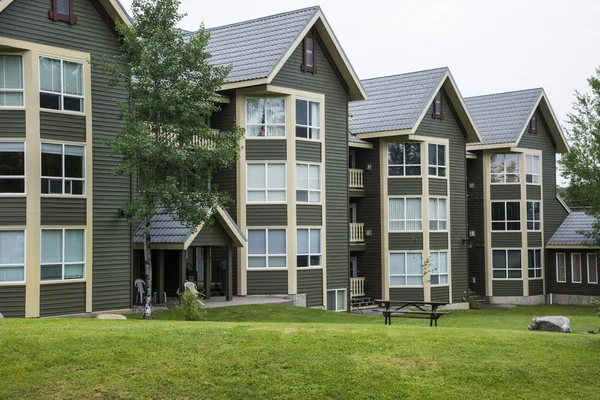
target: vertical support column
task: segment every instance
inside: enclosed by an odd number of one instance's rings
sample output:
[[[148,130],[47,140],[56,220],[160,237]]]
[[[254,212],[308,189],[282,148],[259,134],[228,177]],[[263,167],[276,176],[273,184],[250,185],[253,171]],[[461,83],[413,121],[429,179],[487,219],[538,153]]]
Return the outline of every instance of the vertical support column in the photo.
[[[240,138],[240,151],[239,158],[236,165],[237,171],[236,175],[237,213],[237,223],[244,235],[247,235],[246,212],[246,159],[245,138]],[[237,252],[238,277],[237,281],[238,289],[238,296],[247,296],[247,246],[239,248]],[[236,91],[236,120],[238,125],[244,129],[246,126],[246,119],[245,98],[238,88]],[[209,275],[205,274],[205,281]],[[210,292],[206,294],[210,297]]]
[[[485,151],[482,154],[483,169],[484,209],[484,235],[485,257],[485,270],[486,292],[486,296],[493,296],[493,286],[492,263],[492,252],[491,241],[492,237],[491,228],[491,197],[490,174],[490,154]]]
[[[203,259],[204,263],[203,267],[204,269],[204,287],[205,299],[210,299],[210,254],[209,249],[207,246],[203,247],[204,255]]]
[[[185,292],[185,283],[187,279],[186,274],[186,266],[187,262],[186,255],[186,250],[182,250],[181,252],[180,250],[180,258],[179,279],[179,292],[181,293]]]
[[[86,140],[85,169],[86,185],[85,189],[86,197],[86,218],[85,249],[86,253],[85,257],[86,299],[86,312],[92,312],[93,290],[93,148],[92,105],[92,89],[91,80],[92,70],[90,62],[85,62],[84,67],[85,87],[84,91],[85,95],[85,103],[84,107],[86,116]],[[132,287],[132,281],[129,286]]]
[[[388,170],[387,147],[387,143],[383,138],[379,139],[380,175],[380,190],[381,196],[380,200],[381,218],[381,260],[382,267],[381,271],[382,275],[382,291],[381,295],[384,300],[390,300],[389,260],[388,254],[389,250],[389,226],[388,215],[389,211],[388,188]]]
[[[226,301],[231,301],[233,297],[233,275],[232,266],[233,268],[232,259],[232,245],[230,244],[226,246],[227,257],[226,268]]]
[[[165,250],[159,250],[158,253],[158,282],[156,283],[157,301],[156,299],[157,304],[162,303],[162,299],[164,290],[164,275],[165,257],[165,253],[164,255]]]
[[[528,265],[528,240],[527,217],[527,195],[526,172],[526,154],[521,152],[520,157],[520,194],[520,208],[521,230],[522,239],[521,242],[521,255],[523,287],[523,296],[529,296]]]
[[[422,142],[421,144],[422,152],[421,162],[422,190],[422,221],[423,243],[423,248],[422,259],[424,264],[426,260],[430,260],[430,245],[429,222],[429,188],[428,155],[429,151],[427,142]],[[429,262],[429,268],[424,271],[423,281],[424,301],[428,302],[431,301],[431,265]]]
[[[297,260],[295,256],[297,254],[296,225],[297,221],[296,210],[296,146],[295,123],[295,96],[286,96],[286,114],[289,118],[286,119],[287,165],[287,228],[288,280],[288,294],[297,294]]]

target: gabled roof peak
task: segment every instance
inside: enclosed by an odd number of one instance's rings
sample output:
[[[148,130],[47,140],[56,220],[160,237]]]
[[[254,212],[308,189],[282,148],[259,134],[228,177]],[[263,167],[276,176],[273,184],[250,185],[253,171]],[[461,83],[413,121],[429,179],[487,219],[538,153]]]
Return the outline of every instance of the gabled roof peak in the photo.
[[[435,72],[442,71],[444,72],[449,71],[449,67],[437,67],[439,68],[434,68],[423,70],[413,71],[404,73],[387,75],[376,77],[364,79],[360,81],[364,83],[378,80],[382,80],[391,79],[398,77],[406,77],[410,75],[422,74],[430,72]]]
[[[468,100],[473,99],[488,98],[492,96],[506,96],[537,92],[541,94],[544,90],[542,86],[537,88],[521,89],[517,90],[501,92],[489,94],[485,94],[474,96],[465,97],[465,101]]]
[[[279,13],[266,16],[238,22],[223,25],[209,28],[206,28],[206,31],[210,31],[210,32],[223,29],[249,24],[261,21],[265,21],[276,18],[295,14],[302,13],[309,11],[313,11],[315,13],[322,9],[317,5],[313,6]]]

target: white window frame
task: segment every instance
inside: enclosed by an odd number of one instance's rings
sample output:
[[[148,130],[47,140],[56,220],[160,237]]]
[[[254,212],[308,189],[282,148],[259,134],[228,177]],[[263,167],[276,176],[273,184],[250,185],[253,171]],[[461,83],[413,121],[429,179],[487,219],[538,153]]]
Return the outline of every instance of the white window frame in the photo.
[[[247,229],[246,233],[246,237],[249,237],[249,231],[255,231],[259,230],[261,231],[265,231],[265,248],[266,254],[250,254],[249,249],[246,252],[246,270],[250,271],[263,270],[286,270],[288,267],[288,242],[287,227],[271,227],[267,228],[257,227],[252,227]],[[281,254],[269,254],[269,230],[283,230],[285,234],[285,253]],[[269,267],[269,257],[285,257],[285,267]],[[249,267],[249,259],[255,257],[254,258],[265,257],[265,267]]]
[[[43,152],[40,145],[40,179],[58,180],[62,180],[62,193],[42,193],[41,197],[56,196],[85,197],[86,195],[86,179],[87,175],[86,154],[86,146],[81,144],[63,143],[48,142],[42,141],[41,144],[60,145],[61,147],[62,169],[62,177],[43,176],[42,171],[42,154]],[[66,165],[65,160],[65,146],[79,147],[83,148],[83,178],[74,178],[65,176],[65,169]],[[83,194],[77,194],[67,193],[66,190],[67,181],[82,181]],[[71,193],[72,191],[72,183],[71,185]]]
[[[301,269],[322,268],[323,264],[323,257],[322,253],[323,247],[323,242],[322,229],[319,227],[310,228],[308,227],[298,227],[297,230],[296,240],[298,241],[298,231],[304,230],[308,230],[308,241],[309,253],[301,253],[297,251],[297,256],[308,256],[308,266],[301,266],[297,265],[297,269]],[[312,231],[319,231],[319,247],[320,251],[317,253],[313,253],[312,251],[310,237]],[[320,261],[319,265],[311,265],[311,256],[319,256]],[[299,248],[298,243],[297,244],[297,249]]]
[[[532,185],[541,185],[541,156],[536,154],[526,154],[526,183]],[[534,163],[537,158],[538,172],[540,173],[534,173]],[[531,182],[528,181],[531,176]],[[531,165],[531,170],[530,168]]]
[[[495,155],[501,155],[505,156],[510,155],[517,155],[518,165],[518,173],[507,173],[506,164],[506,156],[503,165],[503,173],[496,173],[492,172],[491,168],[492,164],[492,159],[491,155],[489,159],[490,175],[490,185],[496,185],[500,184],[503,185],[520,184],[520,177],[521,165],[520,161],[521,161],[520,155],[512,153],[504,153],[500,154]],[[499,182],[495,182],[491,179],[493,175],[500,175],[504,177],[503,181]],[[516,182],[507,182],[506,177],[508,175],[514,175],[518,178]]]
[[[541,232],[542,230],[542,202],[540,201],[527,201],[527,231],[536,232]],[[535,212],[535,207],[534,203],[540,204],[538,208],[539,212],[538,219],[536,219]],[[532,205],[533,209],[533,219],[529,219],[529,210],[530,204]],[[530,229],[530,223],[533,224],[533,229]],[[535,229],[537,223],[539,227],[539,229]]]
[[[87,254],[87,233],[85,228],[42,228],[40,231],[40,257],[42,253],[42,237],[41,233],[46,230],[51,231],[62,231],[62,261],[58,262],[44,263],[40,262],[40,282],[44,283],[53,282],[78,282],[86,280],[86,270],[87,262],[86,258]],[[65,262],[65,249],[66,245],[65,234],[67,230],[76,230],[83,231],[83,262]],[[41,279],[41,268],[46,265],[50,266],[59,265],[60,263],[62,267],[62,279],[44,280]],[[80,265],[83,264],[83,278],[65,279],[65,265]]]
[[[24,185],[23,192],[0,192],[0,197],[8,197],[21,196],[26,194],[27,190],[27,180],[26,176],[27,172],[27,156],[26,145],[24,141],[16,140],[12,140],[8,141],[0,141],[0,144],[7,143],[19,143],[23,144],[24,169],[24,175],[0,175],[0,179],[23,179]]]
[[[428,168],[428,176],[431,177],[443,179],[447,179],[448,175],[448,147],[446,144],[434,143],[428,143],[428,160],[427,158]],[[435,155],[437,164],[433,165],[429,163],[429,154],[431,154],[431,150],[429,146],[435,146]],[[443,165],[439,164],[438,155],[438,147],[444,147],[444,153],[445,157]],[[440,177],[439,173],[440,169],[444,169],[444,175]],[[435,168],[436,173],[432,175],[430,169]]]
[[[389,197],[388,202],[388,229],[390,233],[399,232],[423,232],[423,202],[422,197],[411,196],[409,197]],[[404,204],[404,219],[392,219],[389,211],[391,208],[391,200],[403,200]],[[407,211],[407,200],[419,200],[420,204],[420,213],[421,215],[419,219],[408,219],[406,209]],[[404,222],[404,230],[395,230],[391,229],[391,222]],[[407,229],[407,222],[419,222],[422,227],[419,229]]]
[[[581,253],[571,253],[571,283],[582,283],[582,261]],[[574,264],[574,258],[575,254],[579,256],[579,281],[575,281],[574,278],[574,273],[575,269]]]
[[[404,251],[388,251],[389,279],[389,288],[423,288],[424,284],[423,261],[424,263],[423,255],[423,251],[402,250]],[[405,266],[405,274],[392,274],[391,269],[391,258],[392,254],[404,254]],[[421,274],[409,274],[408,269],[407,262],[409,254],[419,254],[421,257]],[[421,277],[422,281],[421,285],[408,285],[408,278],[417,276]],[[392,285],[391,283],[392,277],[403,277],[404,279],[405,285]]]
[[[287,203],[287,163],[277,162],[246,162],[246,194],[247,204],[282,204]],[[249,170],[248,165],[265,165],[265,188],[249,188],[248,184],[250,175],[248,172]],[[284,165],[284,173],[285,183],[283,188],[269,188],[268,181],[268,171],[269,165]],[[269,191],[275,191],[277,192],[284,191],[284,200],[273,201],[269,201],[268,198]],[[265,192],[265,201],[252,201],[248,200],[250,192]]]
[[[296,202],[303,204],[322,204],[322,165],[318,163],[296,163],[296,192],[300,191],[304,191],[308,192],[308,200],[304,201],[298,200],[298,196],[296,193]],[[308,188],[298,188],[298,181],[297,177],[298,171],[298,165],[307,166],[308,170]],[[311,166],[315,166],[319,168],[318,180],[319,182],[319,189],[310,189],[311,170]],[[319,201],[311,201],[311,193],[319,193]]]
[[[493,212],[491,212],[491,223],[492,223],[491,227],[492,232],[518,232],[522,231],[522,225],[521,220],[508,220],[507,209],[507,203],[515,203],[519,204],[519,217],[521,213],[520,207],[521,205],[520,201],[513,201],[507,200],[509,201],[491,201],[491,209],[493,209],[493,204],[495,203],[500,204],[504,204],[504,213],[505,215],[504,220],[494,220]],[[508,229],[508,223],[516,223],[519,222],[519,229]],[[504,223],[504,229],[494,229],[494,223]]]
[[[438,287],[449,286],[450,282],[450,262],[449,251],[447,250],[430,251],[430,275],[431,286]],[[433,269],[433,265],[431,262],[432,257],[431,256],[433,254],[438,254],[438,260],[441,254],[445,254],[446,259],[447,273],[442,273],[440,272],[434,273]],[[434,284],[431,278],[433,275],[438,276],[438,281],[439,283],[442,276],[447,276],[447,283],[443,284],[442,283]]]
[[[528,248],[528,278],[529,280],[538,279],[543,279],[543,263],[541,262],[542,258],[542,249],[540,248]],[[533,266],[529,264],[529,254],[530,250],[534,252],[534,264]],[[542,265],[537,265],[537,259],[535,255],[536,251],[540,256],[540,264]],[[534,271],[534,277],[530,277],[529,274],[530,271]],[[537,277],[538,273],[539,271],[539,277],[538,275]]]
[[[85,67],[84,62],[67,59],[59,58],[47,55],[38,55],[38,85],[39,93],[43,93],[55,95],[60,95],[60,109],[48,109],[40,107],[40,109],[62,112],[80,114],[85,114],[86,111],[85,106],[85,86],[86,81],[85,74]],[[60,61],[61,69],[61,92],[46,91],[41,89],[41,69],[40,67],[42,58],[46,58],[58,61]],[[81,64],[81,74],[82,94],[81,96],[73,94],[65,93],[64,84],[64,62],[76,64]],[[65,110],[64,107],[64,96],[75,98],[82,100],[81,104],[82,104],[81,111]]]
[[[566,253],[556,253],[556,282],[559,283],[566,283],[567,281],[567,276],[566,271],[567,273],[567,268],[566,261],[567,261],[566,257]],[[563,256],[564,262],[563,266],[564,270],[564,280],[559,280],[559,275],[560,277],[559,270],[559,256]]]
[[[4,232],[8,231],[15,232],[23,232],[23,239],[24,255],[23,264],[0,264],[0,269],[4,268],[8,268],[23,267],[23,281],[12,281],[0,282],[0,286],[5,285],[11,285],[17,283],[26,283],[27,271],[27,234],[26,229],[4,229],[3,227],[0,231]]]
[[[598,284],[598,258],[597,253],[588,253],[586,254],[587,274],[587,283],[590,284]],[[596,280],[591,282],[590,277],[590,256],[594,256],[596,260],[595,261]]]
[[[492,280],[499,280],[512,281],[523,280],[522,249],[520,248],[492,248],[492,261],[491,259],[492,266]],[[494,251],[505,251],[505,264],[504,268],[494,268],[494,259],[493,257]],[[518,251],[520,254],[519,261],[520,259],[520,264],[519,268],[509,268],[508,251]],[[505,271],[507,277],[501,278],[497,278],[493,276],[495,270],[500,270]],[[521,273],[519,277],[509,277],[509,271],[518,271],[517,270]]]
[[[300,127],[307,128],[307,137],[305,138],[297,136],[296,128],[294,131],[294,135],[296,139],[301,140],[308,140],[318,142],[322,141],[321,129],[321,115],[322,111],[321,106],[321,102],[309,99],[301,98],[295,98],[294,110],[296,109],[298,101],[303,101],[307,102],[307,125],[297,123],[297,114],[295,120],[295,127]],[[314,103],[318,105],[319,115],[318,122],[319,126],[314,126],[310,124],[310,111],[311,103]],[[312,129],[316,129],[318,132],[318,138],[312,138]],[[314,54],[313,59],[314,61]]]
[[[287,136],[287,120],[288,116],[287,109],[287,101],[286,97],[251,97],[245,97],[244,105],[245,109],[244,108],[246,123],[246,132],[245,137],[248,139],[285,139]],[[267,124],[266,120],[266,116],[268,112],[266,108],[266,104],[267,100],[272,100],[275,99],[283,99],[284,103],[284,110],[285,110],[283,123],[279,124]],[[265,124],[253,124],[248,122],[248,100],[252,99],[265,100]],[[249,126],[263,126],[265,131],[265,136],[250,136],[247,134]],[[284,134],[281,136],[275,136],[269,135],[269,126],[278,127],[283,127]]]
[[[432,218],[432,208],[430,203],[429,206],[429,230],[432,232],[447,232],[449,223],[448,219],[449,215],[448,208],[449,210],[448,203],[448,197],[429,197],[429,202],[434,201],[437,212],[438,218]],[[445,209],[446,213],[446,218],[444,219],[440,218],[440,200],[444,200],[446,205]],[[446,223],[446,229],[440,229],[440,225],[441,221]],[[432,227],[432,222],[436,224],[435,228]]]
[[[329,304],[327,304],[327,307],[326,307],[328,311],[339,312],[343,312],[347,311],[347,289],[345,288],[341,288],[339,289],[329,289],[328,288],[327,293],[331,292],[335,292],[335,310],[329,310]],[[345,301],[344,299],[345,305],[344,303],[343,308],[339,307],[337,299],[338,299],[338,292],[341,292],[340,291],[345,293],[344,297]],[[328,301],[328,295],[327,297],[327,303],[330,303]]]
[[[422,177],[423,173],[423,162],[422,157],[423,153],[422,148],[422,144],[413,142],[404,142],[402,143],[388,143],[387,150],[387,157],[388,162],[387,169],[387,176],[389,177],[396,178],[400,177],[417,178]],[[419,145],[419,156],[421,160],[419,164],[406,164],[406,149],[404,149],[403,156],[403,164],[389,164],[389,160],[390,146],[394,145],[403,145],[404,147],[407,145]],[[418,175],[406,175],[406,167],[418,167],[420,172]],[[400,175],[390,175],[390,167],[402,167],[403,173]]]
[[[19,106],[4,106],[0,105],[0,109],[14,109],[12,108],[24,109],[26,102],[25,86],[24,67],[24,59],[23,54],[13,53],[6,53],[0,52],[0,56],[16,56],[20,57],[21,61],[21,80],[23,84],[23,88],[19,89],[0,88],[0,97],[5,93],[21,93],[22,97],[22,104]]]

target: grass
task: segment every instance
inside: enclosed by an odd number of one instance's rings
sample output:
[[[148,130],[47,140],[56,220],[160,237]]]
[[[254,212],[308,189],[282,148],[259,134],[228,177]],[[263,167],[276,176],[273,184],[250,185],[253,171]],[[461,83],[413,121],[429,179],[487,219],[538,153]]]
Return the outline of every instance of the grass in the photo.
[[[1,320],[0,325],[0,398],[100,398],[263,399],[267,398],[296,399],[328,398],[339,399],[459,398],[514,399],[598,398],[597,385],[600,375],[597,361],[600,354],[600,336],[585,333],[597,329],[600,323],[591,308],[552,306],[520,307],[504,310],[454,311],[440,320],[440,328],[429,328],[427,320],[394,319],[392,327],[383,326],[383,317],[368,317],[273,305],[231,307],[208,310],[204,322],[169,321],[170,313],[156,314],[154,321],[144,321],[133,315],[126,321],[108,321],[88,319]],[[532,316],[563,315],[570,317],[574,333],[569,335],[525,330]]]

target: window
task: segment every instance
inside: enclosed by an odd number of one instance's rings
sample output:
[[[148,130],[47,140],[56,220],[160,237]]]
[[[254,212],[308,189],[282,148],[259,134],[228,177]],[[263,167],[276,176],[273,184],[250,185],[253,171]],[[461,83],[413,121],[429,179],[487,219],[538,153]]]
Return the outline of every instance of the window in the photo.
[[[535,111],[529,123],[528,133],[537,134],[538,132],[538,121],[537,114]]]
[[[321,260],[321,229],[297,229],[297,267],[318,267],[322,265]]]
[[[248,232],[248,268],[287,268],[286,247],[286,229],[250,229]]]
[[[441,89],[436,95],[434,100],[432,118],[437,119],[443,119],[443,95]]]
[[[247,198],[248,202],[286,202],[286,169],[285,164],[247,164]]]
[[[428,165],[429,172],[429,176],[446,177],[446,146],[441,144],[433,144],[429,143],[428,146],[428,155],[429,161]]]
[[[537,201],[532,202],[527,202],[527,231],[541,231],[541,213],[540,211],[541,203]]]
[[[315,56],[316,42],[315,38],[311,32],[303,39],[303,63],[301,69],[305,72],[317,73],[316,67]]]
[[[73,5],[73,0],[52,0],[52,8],[48,14],[50,19],[52,19],[55,21],[61,21],[68,22],[71,24],[77,23],[77,18],[74,14]]]
[[[296,198],[297,202],[302,202],[319,203],[321,200],[321,180],[320,167],[319,165],[305,164],[296,164]]]
[[[520,156],[517,154],[492,154],[490,159],[491,183],[520,183]]]
[[[527,154],[526,157],[526,183],[536,184],[540,184],[540,155],[535,155]]]
[[[388,176],[421,176],[421,164],[420,143],[392,143],[388,145]]]
[[[557,253],[556,256],[556,276],[557,282],[562,283],[566,283],[566,257],[565,253]]]
[[[542,278],[543,271],[543,267],[541,261],[541,249],[528,249],[528,276],[533,279]]]
[[[286,121],[285,98],[248,98],[246,101],[246,137],[285,137],[286,133],[285,125]]]
[[[492,231],[517,231],[521,230],[520,213],[520,202],[492,202]]]
[[[42,177],[41,178],[41,194],[85,195],[85,146],[42,143],[41,148]]]
[[[407,231],[422,231],[422,206],[420,198],[389,198],[389,229],[392,232]]]
[[[577,253],[572,253],[571,256],[572,283],[580,283],[582,282],[581,277],[581,254]]]
[[[389,254],[390,260],[390,286],[423,286],[422,252],[393,252]]]
[[[85,231],[82,229],[42,229],[41,234],[41,281],[50,281],[80,279],[84,279],[85,261]]]
[[[21,194],[25,193],[25,144],[22,142],[6,142],[0,141],[0,193],[7,194]]]
[[[22,107],[24,104],[24,90],[23,67],[23,59],[21,55],[4,55],[0,54],[0,107]]]
[[[336,289],[332,290],[327,290],[327,310],[334,311],[346,311],[347,307],[347,300],[346,289]]]
[[[15,282],[25,282],[25,230],[2,230],[0,233],[0,283]]]
[[[591,284],[597,284],[598,282],[597,263],[597,257],[596,253],[588,253],[587,256],[587,271],[588,283]]]
[[[493,279],[521,279],[522,274],[521,255],[521,250],[492,250],[493,272]]]
[[[447,199],[443,198],[429,198],[429,226],[431,231],[444,231],[448,230],[448,220],[447,203]]]
[[[301,100],[296,100],[296,138],[304,138],[318,140],[320,139],[320,103],[311,101]]]
[[[82,113],[84,110],[83,67],[83,63],[73,62],[41,56],[39,59],[40,65],[40,108],[47,109],[60,110],[78,112]]]
[[[445,285],[449,283],[448,270],[448,255],[447,251],[442,251],[436,252],[432,251],[430,254],[430,275],[431,285]]]

